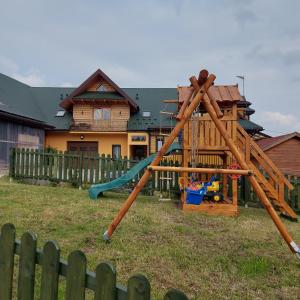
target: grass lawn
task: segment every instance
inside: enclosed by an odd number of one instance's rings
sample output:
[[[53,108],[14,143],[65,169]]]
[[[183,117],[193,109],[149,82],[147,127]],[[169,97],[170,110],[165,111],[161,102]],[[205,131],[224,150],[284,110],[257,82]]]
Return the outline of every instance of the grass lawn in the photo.
[[[153,298],[162,300],[162,295],[171,287],[181,289],[192,299],[300,299],[300,263],[284,243],[271,220],[263,209],[242,209],[238,218],[222,217],[213,217],[195,213],[185,213],[175,208],[174,203],[159,203],[155,197],[140,196],[115,233],[110,244],[105,244],[102,240],[102,235],[122,204],[127,195],[115,193],[108,193],[99,201],[89,201],[87,191],[68,188],[35,186],[9,182],[1,178],[0,183],[0,225],[10,222],[16,225],[18,237],[27,229],[37,233],[39,248],[46,240],[55,239],[61,247],[63,259],[71,251],[77,249],[84,251],[87,257],[90,270],[94,270],[97,264],[102,261],[110,261],[115,264],[118,272],[118,282],[125,285],[130,275],[143,272],[151,282]],[[300,224],[284,221],[295,239],[300,243]]]

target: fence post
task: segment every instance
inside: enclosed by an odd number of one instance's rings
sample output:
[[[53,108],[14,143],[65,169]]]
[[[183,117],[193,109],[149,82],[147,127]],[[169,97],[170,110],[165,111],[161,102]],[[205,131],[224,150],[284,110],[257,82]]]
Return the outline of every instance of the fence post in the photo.
[[[68,258],[68,264],[66,280],[66,300],[85,300],[85,282],[86,268],[87,262],[84,253],[78,250],[74,250],[76,251],[71,252]]]
[[[116,287],[116,272],[110,263],[101,263],[97,266],[96,271],[96,279],[95,296],[94,300],[115,300],[117,292]]]
[[[78,181],[79,189],[83,188],[82,187],[82,180],[83,164],[83,154],[81,151],[79,159],[79,164],[78,173],[79,171]]]
[[[42,268],[41,287],[41,291],[40,300],[57,300],[58,290],[59,270],[60,250],[56,243],[52,241],[47,241],[43,248]]]
[[[127,288],[128,296],[127,300],[150,300],[150,286],[149,282],[145,276],[139,274],[131,277],[128,281]]]
[[[14,225],[10,224],[6,224],[1,227],[0,246],[0,300],[12,300],[13,271],[14,273],[14,259],[15,241],[15,237],[16,231]]]
[[[35,269],[36,249],[36,236],[29,232],[27,232],[22,235],[21,242],[21,250],[19,266],[18,294],[18,300],[33,300],[34,298]]]

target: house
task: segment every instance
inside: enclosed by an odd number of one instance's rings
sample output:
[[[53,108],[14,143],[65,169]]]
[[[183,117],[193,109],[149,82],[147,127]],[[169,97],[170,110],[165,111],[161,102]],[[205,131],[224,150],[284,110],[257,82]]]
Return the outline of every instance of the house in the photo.
[[[265,138],[256,142],[261,148],[283,173],[286,174],[300,176],[300,132],[294,132],[292,133],[275,137]]]
[[[44,115],[39,105],[32,96],[30,87],[22,83],[0,73],[0,173],[2,174],[3,170],[7,170],[9,161],[10,148],[15,147],[33,149],[44,148],[45,131],[53,127],[44,122]]]
[[[176,119],[178,92],[176,88],[121,88],[103,72],[99,69],[77,87],[30,87],[0,73],[0,112],[1,116],[0,133],[1,160],[4,167],[8,165],[10,147],[41,148],[54,148],[60,151],[78,151],[108,154],[115,158],[121,156],[140,159],[159,150],[166,137],[176,123]],[[262,132],[263,128],[249,120],[249,116],[255,112],[248,106],[252,104],[240,96],[237,86],[214,86],[217,101],[226,101],[227,97],[235,97],[238,102],[238,109],[242,126],[250,133]],[[15,133],[10,130],[8,126],[16,126]]]

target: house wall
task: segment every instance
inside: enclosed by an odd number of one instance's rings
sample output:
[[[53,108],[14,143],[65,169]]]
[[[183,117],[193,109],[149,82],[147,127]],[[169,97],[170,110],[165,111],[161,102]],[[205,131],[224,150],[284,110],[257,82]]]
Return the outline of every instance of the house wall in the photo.
[[[127,133],[100,133],[96,132],[84,133],[86,132],[79,133],[59,132],[51,131],[47,131],[45,139],[45,147],[52,147],[60,151],[67,151],[67,141],[78,141],[84,142],[93,141],[98,142],[98,153],[101,154],[112,155],[112,145],[121,145],[121,156],[128,156]],[[83,139],[79,138],[83,135]]]
[[[128,105],[99,105],[79,104],[74,104],[73,107],[73,117],[75,122],[86,121],[93,121],[94,115],[94,109],[99,108],[111,108],[111,119],[114,120],[124,120],[128,121],[130,116],[130,109]]]
[[[297,138],[293,138],[274,147],[270,149],[265,151],[265,152],[276,165],[284,174],[288,174],[300,176],[300,140]]]
[[[45,134],[44,129],[30,127],[30,126],[23,125],[8,121],[2,121],[1,119],[0,124],[0,170],[4,170],[8,169],[9,163],[10,148],[17,148],[38,149],[43,148],[44,144],[44,140]]]

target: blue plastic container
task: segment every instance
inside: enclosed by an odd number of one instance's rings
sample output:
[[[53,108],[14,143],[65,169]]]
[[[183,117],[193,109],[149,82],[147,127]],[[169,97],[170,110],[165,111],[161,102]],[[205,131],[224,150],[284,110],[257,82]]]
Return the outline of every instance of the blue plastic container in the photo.
[[[187,194],[186,199],[186,203],[189,204],[200,205],[203,200],[206,191],[204,190],[206,189],[192,190],[187,188],[186,190]]]

